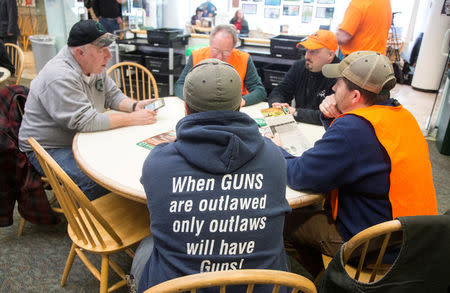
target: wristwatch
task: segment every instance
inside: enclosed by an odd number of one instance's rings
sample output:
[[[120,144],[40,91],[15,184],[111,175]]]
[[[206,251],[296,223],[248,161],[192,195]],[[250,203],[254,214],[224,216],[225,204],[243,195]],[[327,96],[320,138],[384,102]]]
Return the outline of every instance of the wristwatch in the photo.
[[[134,112],[136,108],[138,102],[134,102],[132,106],[132,112]]]

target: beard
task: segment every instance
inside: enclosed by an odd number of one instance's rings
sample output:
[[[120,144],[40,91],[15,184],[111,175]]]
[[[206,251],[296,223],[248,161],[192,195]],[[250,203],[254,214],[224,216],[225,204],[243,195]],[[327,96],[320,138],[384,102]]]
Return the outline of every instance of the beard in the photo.
[[[310,59],[305,59],[305,65],[307,68],[307,69],[311,71],[312,69],[312,63]]]

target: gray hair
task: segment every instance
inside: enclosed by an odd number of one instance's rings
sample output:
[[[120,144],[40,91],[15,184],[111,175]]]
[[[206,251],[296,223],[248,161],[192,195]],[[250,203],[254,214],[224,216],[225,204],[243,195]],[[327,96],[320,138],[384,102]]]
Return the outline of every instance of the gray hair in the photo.
[[[81,48],[82,51],[85,52],[88,50],[88,45],[90,44],[83,44],[85,45],[70,47],[68,46],[69,49],[72,54],[76,54],[75,53],[76,48]]]
[[[214,38],[215,35],[220,32],[225,32],[232,36],[233,40],[233,45],[236,46],[238,40],[237,31],[234,25],[230,24],[222,24],[215,26],[211,33],[210,39]]]

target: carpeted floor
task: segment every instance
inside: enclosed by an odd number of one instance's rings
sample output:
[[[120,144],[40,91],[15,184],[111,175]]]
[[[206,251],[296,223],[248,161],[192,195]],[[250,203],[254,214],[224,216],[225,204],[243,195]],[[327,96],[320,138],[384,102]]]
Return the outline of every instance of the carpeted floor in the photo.
[[[55,226],[47,227],[34,225],[26,223],[23,236],[17,237],[19,218],[16,210],[13,226],[0,229],[0,293],[20,292],[24,293],[33,292],[99,292],[99,283],[91,274],[81,261],[76,257],[67,281],[65,287],[60,286],[60,281],[71,244],[70,240],[66,233],[66,225],[65,221]],[[439,214],[443,213],[450,208],[450,156],[441,155],[437,150],[435,143],[430,141],[429,145],[431,162],[433,167],[433,176],[438,198]],[[123,253],[112,257],[127,273],[131,266],[131,259]],[[90,259],[99,267],[100,257],[89,254]],[[110,285],[120,279],[110,270]],[[123,288],[114,292],[120,293],[128,291]]]

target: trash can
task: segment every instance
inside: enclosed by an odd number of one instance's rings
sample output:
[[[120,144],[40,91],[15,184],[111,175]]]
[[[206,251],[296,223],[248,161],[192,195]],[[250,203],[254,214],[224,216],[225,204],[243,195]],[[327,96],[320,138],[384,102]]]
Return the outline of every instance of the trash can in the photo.
[[[448,73],[444,90],[442,97],[439,115],[438,114],[437,123],[438,129],[436,137],[436,142],[438,149],[440,153],[446,155],[450,155],[450,70]]]
[[[33,35],[29,37],[31,42],[34,59],[36,69],[37,73],[43,68],[48,61],[56,55],[56,44],[54,36],[44,35]]]

